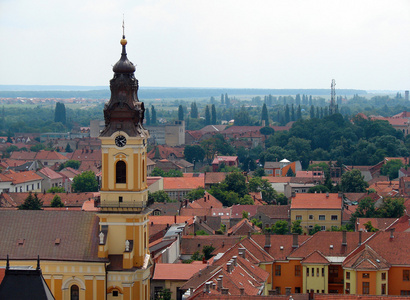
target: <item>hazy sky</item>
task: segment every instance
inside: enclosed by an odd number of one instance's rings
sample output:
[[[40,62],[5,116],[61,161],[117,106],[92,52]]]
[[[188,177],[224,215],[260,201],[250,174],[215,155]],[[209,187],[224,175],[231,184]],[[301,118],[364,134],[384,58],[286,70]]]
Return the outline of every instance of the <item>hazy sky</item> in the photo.
[[[330,88],[331,80],[336,79],[336,88],[350,88],[372,90],[410,90],[410,0],[300,0],[200,0],[68,0],[0,0],[0,84],[61,85],[108,86],[113,74],[112,67],[120,57],[123,13],[125,17],[125,34],[128,41],[127,49],[128,57],[137,67],[136,76],[141,86],[174,87],[274,88]]]

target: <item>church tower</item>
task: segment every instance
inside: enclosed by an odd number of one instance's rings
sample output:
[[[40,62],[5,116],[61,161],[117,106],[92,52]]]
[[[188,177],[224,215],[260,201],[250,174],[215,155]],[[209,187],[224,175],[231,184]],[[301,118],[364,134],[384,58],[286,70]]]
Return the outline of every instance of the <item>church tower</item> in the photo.
[[[107,266],[107,299],[145,299],[149,299],[150,291],[149,283],[151,263],[148,245],[149,236],[148,231],[148,218],[150,211],[147,207],[148,193],[146,176],[147,164],[147,141],[149,134],[147,130],[143,128],[144,112],[145,112],[144,103],[138,100],[138,81],[134,76],[135,66],[128,60],[126,50],[127,41],[124,34],[121,40],[122,49],[121,58],[113,67],[114,76],[110,82],[111,98],[104,108],[105,129],[101,132],[100,137],[102,148],[102,179],[100,192],[101,196],[100,229],[99,236],[100,240],[98,255],[102,258],[108,258],[110,262]]]

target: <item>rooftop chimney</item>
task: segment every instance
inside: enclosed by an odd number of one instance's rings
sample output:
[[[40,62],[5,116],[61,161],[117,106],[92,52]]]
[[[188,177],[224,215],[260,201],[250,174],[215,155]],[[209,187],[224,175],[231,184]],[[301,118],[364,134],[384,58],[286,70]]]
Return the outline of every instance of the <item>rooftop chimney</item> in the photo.
[[[362,232],[360,229],[359,234],[359,240],[358,245],[359,247],[362,243]]]
[[[294,249],[298,248],[298,235],[297,233],[293,233],[293,237],[292,248]]]
[[[266,233],[265,236],[265,248],[270,248],[271,246],[271,240],[270,233]]]
[[[227,270],[227,272],[230,273],[232,272],[232,266],[231,262],[229,262],[226,264]]]
[[[232,258],[233,264],[233,266],[237,266],[237,256],[233,256]]]
[[[228,295],[229,293],[229,289],[227,288],[222,288],[221,290],[221,294],[224,295]]]
[[[210,282],[206,282],[205,285],[205,293],[209,293],[210,291],[210,286],[212,282],[211,280]]]
[[[246,249],[244,248],[239,248],[238,251],[239,252],[239,256],[243,258],[244,259],[246,259]]]
[[[219,277],[217,279],[217,288],[220,292],[223,286],[223,275],[219,275]]]
[[[248,235],[247,233],[249,239],[251,236],[251,231],[248,231]]]
[[[343,230],[342,233],[342,246],[347,246],[347,239],[346,234],[347,236],[346,230]]]
[[[239,290],[240,290],[240,295],[245,295],[245,290],[242,286]]]
[[[395,228],[391,228],[390,231],[390,239],[393,239],[394,238],[394,234]]]

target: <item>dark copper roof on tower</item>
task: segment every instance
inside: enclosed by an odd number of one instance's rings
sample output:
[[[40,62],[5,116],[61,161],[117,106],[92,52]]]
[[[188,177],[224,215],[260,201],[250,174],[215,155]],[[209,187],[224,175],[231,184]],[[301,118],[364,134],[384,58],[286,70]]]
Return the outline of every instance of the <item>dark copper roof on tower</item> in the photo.
[[[128,60],[126,50],[127,39],[126,41],[125,36],[124,34],[123,37],[120,43],[121,43],[122,47],[122,51],[120,60],[113,66],[113,71],[116,73],[134,73],[136,69],[132,62]]]

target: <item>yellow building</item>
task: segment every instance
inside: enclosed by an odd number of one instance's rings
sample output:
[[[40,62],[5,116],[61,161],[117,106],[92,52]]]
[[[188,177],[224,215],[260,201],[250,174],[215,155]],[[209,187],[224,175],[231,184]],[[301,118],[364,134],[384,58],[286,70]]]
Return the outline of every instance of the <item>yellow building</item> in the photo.
[[[127,59],[126,48],[127,41],[123,35],[121,59],[113,66],[114,76],[110,83],[111,97],[104,109],[105,127],[100,136],[102,147],[101,209],[98,214],[78,211],[0,211],[0,265],[6,265],[6,256],[10,255],[10,267],[20,266],[37,267],[37,256],[40,257],[43,276],[55,298],[77,300],[117,299],[121,300],[150,298],[150,284],[151,262],[148,245],[148,217],[150,210],[146,207],[148,198],[147,177],[147,153],[146,148],[149,132],[142,126],[145,112],[144,103],[138,101],[138,81],[134,78],[135,66]]]
[[[319,225],[322,231],[330,229],[333,227],[341,228],[342,216],[342,199],[341,195],[333,193],[296,193],[291,199],[291,221],[292,223],[299,220],[305,233],[309,233],[309,230],[313,229],[315,225]]]

